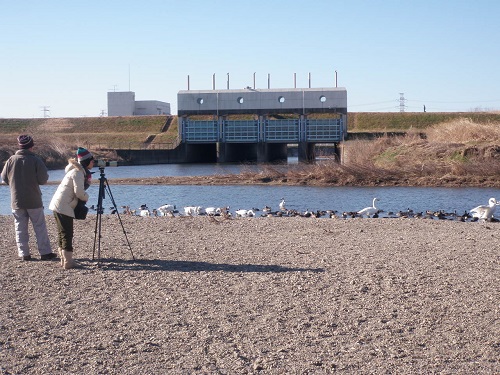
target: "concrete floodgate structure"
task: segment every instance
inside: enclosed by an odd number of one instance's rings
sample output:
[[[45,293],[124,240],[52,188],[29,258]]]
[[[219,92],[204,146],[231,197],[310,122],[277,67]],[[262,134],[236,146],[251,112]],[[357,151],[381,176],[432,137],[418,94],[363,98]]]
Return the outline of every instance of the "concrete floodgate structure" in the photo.
[[[254,89],[250,88],[235,90],[186,90],[178,92],[178,108],[180,151],[186,162],[268,162],[287,161],[287,145],[292,144],[298,145],[298,158],[300,162],[309,162],[315,160],[315,144],[333,144],[336,156],[340,160],[339,144],[346,139],[347,131],[347,93],[346,88]],[[325,114],[320,116],[312,116],[316,114]]]

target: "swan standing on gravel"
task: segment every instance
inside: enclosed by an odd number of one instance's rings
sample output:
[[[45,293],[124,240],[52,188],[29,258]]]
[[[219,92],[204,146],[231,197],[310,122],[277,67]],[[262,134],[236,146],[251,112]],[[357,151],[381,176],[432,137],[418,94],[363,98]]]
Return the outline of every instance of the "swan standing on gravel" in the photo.
[[[147,217],[151,216],[151,212],[145,203],[140,206],[139,216],[146,217]]]
[[[196,216],[204,213],[204,208],[201,206],[188,206],[184,207],[184,212],[185,216]]]
[[[498,204],[496,199],[492,197],[492,198],[489,199],[489,204],[487,205],[481,205],[474,208],[470,210],[470,212],[473,218],[482,219],[489,220],[487,219],[492,219],[496,209],[496,207],[500,202]]]
[[[372,216],[378,213],[379,211],[379,210],[376,206],[376,202],[380,200],[378,198],[374,198],[373,201],[372,205],[371,207],[367,207],[357,212],[357,214],[362,216],[366,215],[368,217]]]
[[[167,214],[173,214],[176,209],[176,206],[174,205],[169,204],[165,204],[161,206],[156,210],[162,214],[160,215],[167,216]]]
[[[244,209],[240,209],[235,211],[236,217],[253,217],[255,216],[255,212],[252,209],[248,210]]]
[[[283,198],[281,198],[281,200],[279,204],[279,207],[281,211],[285,211],[286,210],[285,205],[285,199]]]
[[[212,207],[206,207],[205,210],[205,214],[208,216],[213,216],[220,215],[221,211],[220,208]]]

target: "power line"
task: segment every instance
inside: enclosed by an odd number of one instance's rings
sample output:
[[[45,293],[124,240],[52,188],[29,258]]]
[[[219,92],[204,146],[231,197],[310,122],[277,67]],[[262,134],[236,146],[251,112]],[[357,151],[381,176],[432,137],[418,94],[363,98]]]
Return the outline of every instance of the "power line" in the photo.
[[[436,103],[449,104],[461,104],[484,103],[489,103],[500,102],[500,99],[496,100],[487,100],[467,101],[431,101],[425,100],[427,101],[415,99],[411,99],[411,101],[420,102]]]
[[[390,106],[392,107],[379,107],[366,110],[357,110],[353,112],[370,112],[388,111],[395,111],[395,110],[400,107],[394,106]],[[350,110],[350,112],[352,112],[354,111]]]
[[[50,117],[49,113],[50,111],[49,106],[43,106],[42,108],[42,112],[44,113],[43,117],[46,118]]]
[[[388,103],[392,103],[395,101],[393,100],[389,100],[391,101],[386,101],[370,103],[362,104],[353,104],[355,105],[350,104],[349,107],[365,106],[374,105],[384,104]]]
[[[405,103],[406,99],[404,97],[404,93],[399,93],[400,97],[399,100],[399,104],[400,112],[403,113],[405,112]]]

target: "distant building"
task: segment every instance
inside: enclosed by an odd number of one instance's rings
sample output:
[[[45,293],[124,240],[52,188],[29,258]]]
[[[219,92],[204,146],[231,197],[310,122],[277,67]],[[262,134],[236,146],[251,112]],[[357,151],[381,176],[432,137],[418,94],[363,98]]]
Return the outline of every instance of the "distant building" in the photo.
[[[135,92],[108,92],[108,116],[133,116],[135,111]]]
[[[124,92],[107,92],[108,106],[108,116],[133,116],[156,115],[170,115],[170,103],[153,100],[147,101],[135,101],[135,92],[128,91]]]

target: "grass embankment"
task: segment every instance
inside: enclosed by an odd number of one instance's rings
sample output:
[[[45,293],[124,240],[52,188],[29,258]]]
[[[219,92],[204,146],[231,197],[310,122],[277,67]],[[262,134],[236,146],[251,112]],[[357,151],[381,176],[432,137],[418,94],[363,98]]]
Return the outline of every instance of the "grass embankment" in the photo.
[[[417,130],[424,130],[439,124],[447,124],[454,121],[466,118],[475,123],[482,124],[486,124],[493,123],[500,124],[500,113],[474,112],[453,113],[449,112],[443,113],[434,113],[429,112],[423,113],[408,112],[400,113],[364,113],[362,112],[358,113],[348,113],[348,132],[383,132]]]
[[[3,144],[5,139],[4,135],[17,135],[23,132],[40,136],[50,135],[50,139],[57,139],[69,143],[83,144],[97,148],[101,145],[106,148],[119,148],[123,145],[142,146],[151,136],[162,135],[164,141],[174,142],[177,137],[177,125],[176,116],[167,131],[161,132],[168,118],[167,116],[142,116],[140,117],[113,117],[34,119],[30,120],[20,119],[0,119],[0,134]]]
[[[351,140],[343,143],[343,165],[326,159],[310,165],[283,166],[279,165],[268,165],[258,174],[248,171],[236,176],[218,177],[212,181],[205,177],[202,183],[244,183],[331,185],[388,185],[481,186],[500,187],[500,114],[489,113],[348,113],[348,132],[406,132],[404,136],[390,137],[385,135],[371,140]],[[14,120],[0,119],[0,159],[4,162],[16,149],[16,136],[22,132],[34,135],[38,153],[46,160],[48,166],[52,168],[64,166],[67,158],[73,155],[77,146],[87,147],[100,157],[115,159],[112,148],[157,148],[176,141],[177,135],[177,117],[165,130],[166,116],[146,116],[142,117],[116,117],[61,119]],[[162,183],[201,183],[193,178],[169,179]]]
[[[440,123],[417,131],[409,131],[406,135],[394,137],[383,136],[372,140],[356,140],[345,142],[343,150],[343,164],[328,161],[318,162],[313,165],[298,165],[285,171],[270,165],[259,178],[266,181],[279,181],[296,184],[341,185],[381,185],[444,186],[479,186],[500,187],[500,123],[476,123],[469,119],[461,118],[444,123]],[[242,177],[248,179],[250,175]],[[426,138],[421,137],[422,132]]]
[[[364,180],[369,179],[372,184],[411,185],[436,185],[449,186],[453,185],[484,186],[493,186],[500,187],[500,122],[494,123],[477,123],[469,119],[462,118],[439,124],[426,128],[423,132],[427,138],[423,139],[411,132],[404,136],[391,138],[383,137],[372,142],[362,141],[353,141],[346,153],[346,162],[348,169],[352,171],[353,184],[357,179]]]
[[[113,149],[128,148],[126,149],[157,148],[168,148],[177,141],[177,120],[175,116],[169,126],[165,128],[168,116],[142,116],[140,117],[113,117],[79,118],[29,119],[0,119],[0,158],[2,162],[17,149],[16,144],[16,136],[25,132],[34,136],[37,151],[46,161],[49,168],[59,167],[65,164],[68,157],[72,156],[78,146],[86,147],[102,158],[109,159],[116,159]]]

